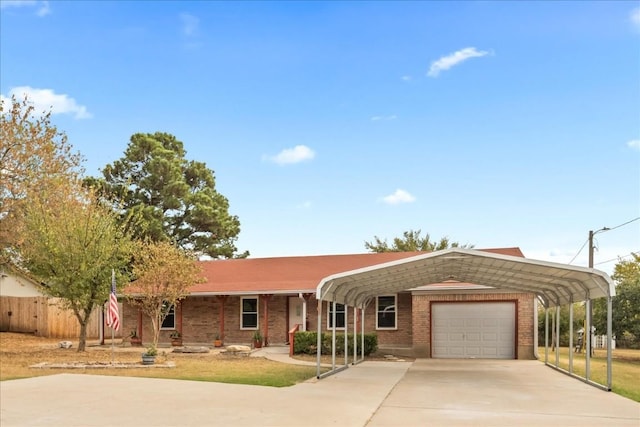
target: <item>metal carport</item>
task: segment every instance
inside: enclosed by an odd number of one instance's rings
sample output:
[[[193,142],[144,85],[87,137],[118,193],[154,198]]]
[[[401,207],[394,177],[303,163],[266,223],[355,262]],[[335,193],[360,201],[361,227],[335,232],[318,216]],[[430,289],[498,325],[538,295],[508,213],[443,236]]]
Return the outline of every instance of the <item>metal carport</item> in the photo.
[[[318,313],[317,374],[319,378],[348,367],[346,353],[344,366],[336,368],[335,357],[336,322],[333,318],[332,341],[333,369],[327,373],[320,375],[322,301],[332,302],[335,317],[335,303],[345,304],[345,326],[347,322],[347,307],[354,307],[354,316],[357,309],[364,310],[372,299],[381,294],[398,292],[452,280],[503,289],[522,291],[535,294],[546,309],[545,346],[545,364],[559,370],[559,356],[557,350],[555,366],[548,363],[548,312],[555,306],[558,320],[561,305],[570,304],[570,344],[572,348],[573,328],[573,302],[586,301],[588,312],[593,298],[607,297],[607,390],[611,390],[612,366],[611,342],[612,336],[612,298],[615,294],[614,284],[606,273],[593,269],[493,253],[479,250],[453,248],[331,275],[321,280],[317,287]],[[600,385],[590,381],[590,351],[586,351],[586,370],[584,380],[594,385]],[[573,376],[573,354],[569,352],[569,373]],[[591,349],[591,334],[587,334],[586,348]],[[590,319],[587,315],[586,331],[591,331]],[[357,360],[357,350],[354,349],[354,363],[363,359]],[[559,333],[556,334],[556,348],[559,343]],[[364,322],[362,322],[362,336],[364,333]],[[559,331],[559,321],[555,328]]]

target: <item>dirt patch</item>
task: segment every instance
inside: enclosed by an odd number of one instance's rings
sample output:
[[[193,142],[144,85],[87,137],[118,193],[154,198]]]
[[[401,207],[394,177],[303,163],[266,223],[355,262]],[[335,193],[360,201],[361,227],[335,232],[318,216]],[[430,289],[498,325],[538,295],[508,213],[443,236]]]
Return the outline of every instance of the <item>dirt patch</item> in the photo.
[[[141,354],[145,351],[145,347],[131,347],[128,343],[124,343],[120,340],[115,340],[113,349],[109,339],[106,345],[99,345],[98,340],[88,340],[85,352],[77,352],[78,340],[36,337],[30,334],[24,334],[4,332],[0,334],[0,359],[1,363],[0,380],[30,376],[34,375],[30,366],[39,365],[43,367],[67,365],[71,367],[84,366],[103,366],[113,364],[127,366],[138,365],[141,361]],[[219,352],[214,350],[209,353],[183,354],[172,353],[173,348],[167,347],[158,349],[158,356],[155,362],[160,365],[166,364],[169,360],[176,360],[184,358],[194,359],[215,358]],[[60,341],[72,341],[72,347],[68,349],[59,348]]]

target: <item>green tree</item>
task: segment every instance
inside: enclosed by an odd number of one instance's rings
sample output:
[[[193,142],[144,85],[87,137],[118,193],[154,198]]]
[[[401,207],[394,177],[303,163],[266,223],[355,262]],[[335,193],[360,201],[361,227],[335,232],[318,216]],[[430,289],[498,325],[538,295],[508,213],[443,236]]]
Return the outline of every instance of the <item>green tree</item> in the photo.
[[[636,348],[640,347],[640,254],[632,254],[632,258],[628,260],[621,260],[616,264],[612,278],[616,285],[616,294],[612,302],[612,324],[613,334],[617,337],[617,345]],[[593,316],[596,333],[606,333],[606,298],[600,298],[593,301]]]
[[[74,152],[65,135],[50,123],[50,112],[38,114],[27,98],[19,100],[14,96],[10,100],[0,99],[0,265],[15,259],[16,251],[22,240],[19,230],[24,216],[24,208],[31,192],[51,192],[60,180],[72,181],[82,172],[81,165],[82,159],[80,155]]]
[[[171,308],[188,295],[191,287],[203,280],[200,275],[200,267],[196,264],[195,259],[182,249],[168,242],[155,242],[147,240],[136,244],[137,248],[134,255],[133,270],[134,281],[128,286],[126,293],[131,304],[137,307],[151,319],[154,332],[153,339],[153,346],[157,347],[161,325],[166,318]]]
[[[55,192],[44,191],[33,194],[25,208],[24,226],[22,230],[24,241],[21,247],[22,266],[46,284],[44,291],[50,296],[60,298],[61,306],[72,311],[80,324],[79,351],[85,351],[87,323],[94,309],[103,305],[107,299],[110,291],[112,268],[116,271],[118,284],[128,279],[125,269],[130,260],[131,246],[129,237],[118,224],[116,215],[111,208],[100,203],[95,195],[78,184],[74,185],[63,180],[56,188]]]
[[[451,242],[448,237],[443,237],[438,241],[432,241],[428,233],[423,237],[421,237],[421,230],[411,230],[403,232],[403,237],[398,237],[394,238],[391,247],[385,238],[383,241],[378,236],[374,236],[374,242],[365,242],[365,248],[371,252],[381,253],[382,252],[401,252],[424,251],[430,252],[450,248],[460,247],[463,248],[473,248],[473,245],[461,245],[457,242]]]
[[[123,157],[102,169],[103,179],[91,178],[85,181],[88,185],[98,187],[106,198],[123,208],[123,218],[136,239],[150,239],[154,241],[170,241],[187,250],[217,258],[247,257],[250,253],[237,254],[235,242],[240,231],[240,223],[238,217],[229,214],[229,201],[216,191],[214,174],[204,163],[186,160],[183,143],[170,134],[157,132],[153,134],[138,133],[133,135]]]

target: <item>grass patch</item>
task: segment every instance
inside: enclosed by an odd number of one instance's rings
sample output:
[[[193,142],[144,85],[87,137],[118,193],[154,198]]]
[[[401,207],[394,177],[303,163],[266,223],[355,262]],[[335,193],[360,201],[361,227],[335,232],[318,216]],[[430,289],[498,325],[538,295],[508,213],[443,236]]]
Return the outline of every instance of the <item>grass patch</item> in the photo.
[[[22,334],[0,333],[0,381],[65,373],[172,379],[285,387],[316,377],[316,367],[292,365],[271,361],[263,358],[223,356],[215,353],[197,354],[171,353],[169,349],[159,349],[158,363],[171,360],[176,363],[176,368],[140,368],[118,369],[114,368],[94,369],[36,369],[28,367],[36,363],[109,362],[113,359],[110,347],[89,347],[85,353],[79,353],[72,349],[57,349],[57,340],[45,339]],[[143,349],[120,348],[116,346],[113,358],[114,362],[131,363],[140,362]]]
[[[640,380],[640,350],[620,349],[615,349],[612,353],[612,391],[635,401],[640,402]],[[607,369],[606,350],[601,349],[597,349],[590,361],[590,379],[605,386],[607,382]],[[585,373],[585,353],[573,353],[573,370],[576,375],[584,377]],[[558,365],[563,369],[569,371],[569,348],[560,346],[559,361]],[[556,354],[549,348],[549,364],[555,365]],[[544,362],[545,348],[540,346],[539,351],[540,360]]]

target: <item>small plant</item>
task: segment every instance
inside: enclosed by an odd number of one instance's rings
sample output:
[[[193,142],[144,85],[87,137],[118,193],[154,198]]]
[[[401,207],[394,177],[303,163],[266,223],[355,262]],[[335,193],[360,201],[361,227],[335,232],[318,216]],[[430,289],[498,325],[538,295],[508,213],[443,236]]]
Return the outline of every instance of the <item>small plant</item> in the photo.
[[[215,340],[220,340],[220,333],[216,333],[215,336]]]
[[[137,333],[137,332],[135,329],[131,331],[129,336],[131,337],[129,338],[138,338]]]
[[[158,355],[158,351],[156,347],[153,345],[149,345],[151,346],[148,346],[144,354],[142,355],[149,356],[156,356]]]
[[[256,330],[253,335],[253,338],[254,342],[262,342],[262,340],[263,338],[261,333],[260,330]]]
[[[180,331],[176,330],[170,334],[170,338],[172,339],[176,339],[181,337],[181,335]]]

